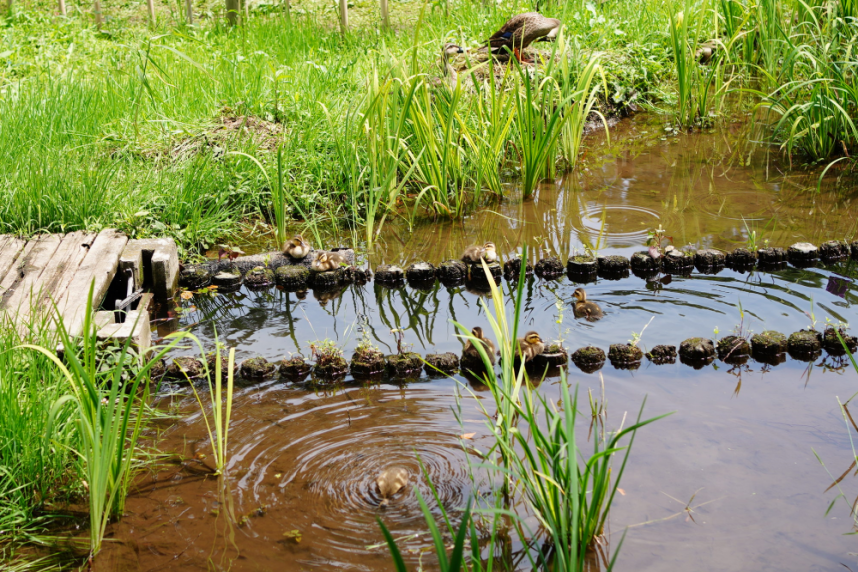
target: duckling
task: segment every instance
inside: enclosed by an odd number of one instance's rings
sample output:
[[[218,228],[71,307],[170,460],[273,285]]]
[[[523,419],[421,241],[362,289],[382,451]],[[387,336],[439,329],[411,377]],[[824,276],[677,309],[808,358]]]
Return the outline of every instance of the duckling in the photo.
[[[576,301],[573,307],[575,317],[583,317],[589,321],[595,321],[603,317],[603,312],[597,303],[587,300],[586,293],[583,288],[578,288],[573,292],[573,297]]]
[[[320,252],[312,263],[311,266],[311,270],[318,272],[324,272],[334,270],[347,263],[342,255],[334,252]]]
[[[482,258],[488,263],[497,261],[497,253],[495,244],[491,242],[487,242],[481,246],[476,245],[466,248],[462,256],[462,261],[469,263],[479,263]]]
[[[542,354],[545,346],[538,333],[534,331],[529,331],[524,338],[517,339],[519,357],[523,356],[524,362],[526,363],[530,361],[536,356]]]
[[[303,259],[309,254],[311,247],[309,243],[300,235],[296,235],[284,244],[282,254],[290,256],[295,259]]]
[[[487,40],[487,45],[493,54],[502,54],[507,53],[507,48],[512,51],[515,58],[522,63],[521,51],[540,38],[555,37],[561,25],[561,21],[554,18],[547,18],[537,12],[530,12],[516,15],[511,18],[496,32]]]
[[[407,485],[409,478],[409,473],[404,467],[389,467],[382,472],[376,480],[376,484],[381,495],[382,499],[379,506],[388,506],[390,498]]]
[[[481,343],[492,365],[494,365],[496,361],[496,349],[494,343],[489,339],[483,336],[483,332],[481,327],[474,327],[471,332],[474,337]],[[466,343],[465,347],[463,351],[463,356],[471,359],[482,360],[478,349],[469,338]]]

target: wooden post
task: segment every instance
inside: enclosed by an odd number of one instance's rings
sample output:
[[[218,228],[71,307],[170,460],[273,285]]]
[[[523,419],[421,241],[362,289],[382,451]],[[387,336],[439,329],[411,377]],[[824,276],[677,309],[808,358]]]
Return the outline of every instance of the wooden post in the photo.
[[[348,0],[339,0],[341,30],[343,35],[347,34],[348,28]]]
[[[285,3],[286,16],[287,22],[291,22],[291,9],[290,0],[286,0]]]
[[[193,11],[192,0],[185,0],[186,10],[186,21],[187,25],[193,25]]]
[[[227,21],[229,26],[233,27],[237,25],[239,21],[240,5],[239,0],[225,0],[226,14]]]
[[[59,0],[58,4],[59,6],[59,13],[62,17],[67,15],[66,5],[65,4],[65,0]]]
[[[150,21],[150,25],[153,26],[155,25],[155,16],[154,1],[152,0],[147,0],[147,5],[149,16]]]
[[[389,15],[388,6],[388,0],[380,0],[380,8],[382,20],[382,26],[384,30],[388,30],[390,27]]]
[[[93,9],[96,25],[99,30],[101,29],[103,21],[102,17],[102,13],[100,0],[94,0],[94,7]]]

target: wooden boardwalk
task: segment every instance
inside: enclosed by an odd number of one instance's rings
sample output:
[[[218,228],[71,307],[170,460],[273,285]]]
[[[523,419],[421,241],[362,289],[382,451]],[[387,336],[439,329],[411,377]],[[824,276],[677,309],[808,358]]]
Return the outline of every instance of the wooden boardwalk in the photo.
[[[120,257],[128,242],[128,236],[108,228],[99,233],[75,232],[63,235],[45,234],[26,239],[0,234],[0,312],[23,327],[34,319],[44,318],[52,311],[55,303],[67,329],[72,336],[81,335],[89,289],[93,287],[93,302],[97,309],[116,273]]]

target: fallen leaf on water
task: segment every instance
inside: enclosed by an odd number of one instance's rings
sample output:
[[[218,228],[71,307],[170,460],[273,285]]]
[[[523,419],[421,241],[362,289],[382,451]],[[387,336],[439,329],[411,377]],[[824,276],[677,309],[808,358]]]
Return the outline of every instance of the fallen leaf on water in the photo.
[[[283,533],[283,537],[294,540],[296,543],[300,543],[302,538],[302,534],[298,529],[289,531]]]
[[[193,293],[189,291],[186,291],[181,293],[181,298],[185,300],[189,300],[193,297]]]
[[[460,436],[463,439],[472,439],[475,435],[477,433],[467,433]]]
[[[627,495],[626,494],[623,489],[619,488],[617,488],[617,491],[623,496]]]
[[[282,477],[282,474],[280,473],[278,473],[273,476],[278,479]]]

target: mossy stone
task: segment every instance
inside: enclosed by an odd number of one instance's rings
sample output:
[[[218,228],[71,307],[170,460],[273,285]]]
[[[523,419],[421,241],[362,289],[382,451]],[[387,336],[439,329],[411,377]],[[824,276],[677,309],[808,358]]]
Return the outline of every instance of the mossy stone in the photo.
[[[791,334],[788,339],[788,351],[791,357],[800,361],[807,361],[815,359],[821,355],[822,343],[822,334],[813,330],[801,330]]]
[[[665,254],[662,258],[662,265],[664,272],[669,274],[684,275],[690,274],[694,267],[694,254],[677,249],[673,249]]]
[[[843,345],[837,335],[838,331],[843,340],[850,352],[854,354],[858,348],[858,338],[847,334],[844,328],[835,329],[833,326],[827,326],[823,334],[822,345],[829,354],[836,356],[840,356],[846,354]]]
[[[373,348],[359,347],[353,355],[350,364],[350,370],[353,375],[357,377],[367,377],[379,374],[383,372],[385,368],[385,362],[384,355],[380,350]]]
[[[834,262],[849,257],[851,252],[849,244],[844,241],[828,241],[820,245],[818,251],[820,258],[827,262]]]
[[[341,356],[337,355],[331,355],[324,358],[321,363],[317,362],[313,368],[314,377],[326,382],[335,381],[341,379],[346,376],[349,366],[348,362]]]
[[[698,337],[685,339],[680,345],[679,352],[680,357],[690,361],[702,361],[714,357],[716,352],[713,342],[709,339]]]
[[[353,284],[363,285],[367,283],[372,279],[372,270],[359,268],[355,266],[349,266],[340,268],[340,281],[344,284]]]
[[[648,251],[641,251],[633,254],[630,261],[631,268],[640,272],[659,272],[662,267],[662,256],[655,258],[651,257]]]
[[[419,354],[412,352],[404,352],[400,354],[387,355],[385,359],[386,363],[386,369],[391,376],[397,378],[404,378],[416,376],[422,368],[423,362]]]
[[[166,373],[167,367],[166,362],[162,357],[153,364],[149,371],[150,378],[153,380],[157,380],[162,378]]]
[[[180,381],[184,381],[202,378],[205,374],[205,367],[202,361],[197,358],[189,356],[175,357],[167,367],[165,377],[172,380]]]
[[[521,257],[515,257],[505,262],[503,266],[503,272],[504,278],[508,281],[517,281],[520,275],[522,263]],[[525,262],[525,275],[530,276],[533,274],[534,270],[530,262]]]
[[[451,352],[436,354],[426,354],[425,359],[424,370],[430,375],[454,374],[459,368],[459,359],[457,355]]]
[[[787,261],[787,254],[785,249],[777,247],[768,247],[766,248],[758,249],[757,256],[760,265],[772,267],[778,267]]]
[[[297,265],[292,266],[281,266],[276,269],[275,274],[275,283],[290,291],[294,291],[306,289],[308,285],[310,277],[310,271],[308,267]]]
[[[478,285],[489,285],[489,280],[482,265],[483,264],[467,264],[467,281],[471,281]],[[499,283],[503,275],[503,270],[500,264],[496,262],[488,264],[488,270],[495,284]]]
[[[796,243],[790,246],[787,251],[787,255],[789,263],[798,268],[807,268],[815,265],[819,257],[819,252],[816,246],[810,243],[804,242],[802,243]]]
[[[582,371],[586,373],[593,373],[602,368],[605,362],[606,358],[605,352],[600,348],[593,346],[588,346],[580,348],[574,352],[571,357],[572,362]]]
[[[716,274],[725,267],[726,261],[726,256],[723,252],[713,249],[703,249],[695,251],[695,266],[700,273],[707,274]],[[682,355],[680,351],[680,356]]]
[[[247,272],[244,279],[247,286],[252,289],[255,288],[266,288],[274,284],[274,272],[269,268],[258,266]]]
[[[593,255],[584,254],[571,256],[567,259],[567,274],[571,277],[583,277],[596,276],[598,272],[598,261]]]
[[[243,278],[240,273],[220,272],[212,276],[212,284],[218,287],[219,291],[223,292],[234,291],[238,289],[241,285]]]
[[[215,376],[217,353],[213,351],[206,354],[206,364],[209,370],[211,376]],[[220,358],[221,366],[221,370],[224,380],[226,377],[229,372],[229,356],[228,351],[222,351]],[[236,365],[234,362],[233,368],[235,371]]]
[[[397,287],[404,284],[404,272],[399,266],[391,265],[381,265],[376,268],[375,275],[375,279],[377,283],[387,286]]]
[[[338,287],[342,281],[343,269],[338,267],[337,269],[321,272],[310,270],[309,283],[315,289],[334,289]]]
[[[281,378],[284,378],[289,380],[298,382],[304,380],[311,370],[311,366],[301,357],[292,357],[292,358],[281,360],[278,372]]]
[[[621,365],[639,363],[643,357],[643,353],[641,349],[634,345],[628,344],[612,344],[609,348],[608,358],[616,368],[617,363]]]
[[[746,359],[751,353],[751,346],[747,339],[743,337],[731,335],[720,338],[716,347],[719,359],[727,363],[732,363],[738,360]]]
[[[559,343],[551,343],[546,345],[542,353],[534,357],[534,361],[537,366],[542,367],[546,365],[551,368],[558,368],[566,365],[568,361],[568,351]]]
[[[753,335],[751,339],[752,353],[756,358],[757,355],[766,357],[775,356],[784,353],[787,349],[787,338],[782,333],[775,331],[769,330]]]
[[[546,279],[553,279],[563,275],[564,273],[564,265],[558,257],[553,256],[551,257],[543,258],[536,263],[534,270],[537,276]]]
[[[675,346],[671,345],[655,345],[650,351],[646,353],[647,358],[653,363],[658,365],[675,363],[677,355],[677,350]]]
[[[464,282],[467,276],[467,267],[465,263],[459,260],[448,260],[441,263],[437,269],[437,273],[440,280],[446,286],[451,286],[458,285]]]
[[[409,283],[415,282],[420,283],[434,282],[436,274],[436,269],[432,264],[425,262],[417,262],[410,265],[405,271],[405,276]]]
[[[179,277],[179,285],[185,289],[194,290],[208,286],[212,280],[212,273],[208,265],[187,265],[181,271]]]
[[[630,262],[628,258],[618,255],[610,255],[606,256],[599,256],[597,259],[598,269],[598,273],[612,276],[625,274],[627,277],[630,266]]]
[[[748,269],[755,266],[757,257],[755,253],[745,248],[740,247],[735,249],[726,255],[726,263],[728,267],[735,269]]]
[[[269,362],[263,357],[255,357],[244,360],[241,364],[239,370],[242,377],[249,380],[259,380],[264,379],[273,375],[276,369],[276,364]]]

